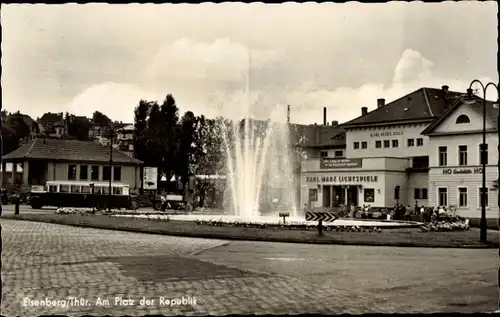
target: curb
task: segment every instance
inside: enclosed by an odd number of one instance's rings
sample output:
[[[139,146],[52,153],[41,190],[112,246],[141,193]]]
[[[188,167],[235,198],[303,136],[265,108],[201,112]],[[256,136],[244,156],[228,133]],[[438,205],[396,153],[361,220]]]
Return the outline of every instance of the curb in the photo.
[[[457,244],[453,245],[440,245],[422,244],[407,242],[401,242],[397,243],[370,241],[361,242],[342,240],[322,240],[313,238],[308,240],[292,238],[286,239],[269,237],[265,238],[254,236],[240,236],[219,234],[201,233],[196,234],[189,232],[173,232],[157,230],[147,230],[136,228],[110,228],[105,226],[68,223],[53,221],[45,221],[42,219],[21,219],[12,215],[0,217],[1,218],[13,220],[46,223],[76,227],[118,231],[136,233],[150,234],[181,237],[221,240],[234,241],[247,241],[260,242],[283,243],[305,244],[322,245],[335,245],[392,247],[421,248],[432,248],[455,249],[496,249],[499,247],[491,243],[484,245]]]

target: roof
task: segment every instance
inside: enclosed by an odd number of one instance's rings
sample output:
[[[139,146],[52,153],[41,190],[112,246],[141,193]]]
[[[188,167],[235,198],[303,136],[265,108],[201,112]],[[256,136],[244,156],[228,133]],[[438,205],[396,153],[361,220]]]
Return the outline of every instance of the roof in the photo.
[[[6,123],[15,118],[21,118],[28,127],[34,127],[38,132],[39,128],[38,123],[28,115],[19,113],[13,113],[15,114],[10,114],[6,119]]]
[[[345,138],[345,131],[341,126],[317,125],[312,125],[290,124],[291,138],[292,144],[300,144],[304,147],[328,147],[345,146],[346,143]],[[257,129],[262,131],[266,129],[267,125],[267,121],[251,119],[250,120]],[[245,121],[243,119],[240,123],[242,127]]]
[[[464,102],[461,97],[454,105],[450,107],[436,120],[424,130],[421,134],[426,135],[430,134],[450,115],[461,106],[465,103]],[[486,114],[487,118],[493,122],[494,126],[498,127],[498,115],[499,109],[495,108],[495,102],[486,100]],[[467,105],[476,112],[482,117],[483,113],[483,99],[477,96],[474,96],[477,102],[473,103]]]
[[[454,105],[463,93],[433,88],[426,88],[424,87],[371,111],[364,115],[344,123],[340,126],[347,128],[358,126],[375,125],[386,124],[391,122],[433,120],[442,115],[450,106]]]
[[[40,122],[47,123],[55,123],[63,120],[63,114],[61,113],[53,113],[49,112],[44,114],[43,115],[38,121]]]
[[[90,141],[65,140],[55,139],[45,139],[38,138],[20,147],[7,155],[3,156],[3,160],[28,159],[41,159],[50,160],[86,162],[98,162],[109,163],[109,147]],[[142,164],[142,161],[133,158],[120,151],[113,149],[113,162],[127,165],[130,164]]]

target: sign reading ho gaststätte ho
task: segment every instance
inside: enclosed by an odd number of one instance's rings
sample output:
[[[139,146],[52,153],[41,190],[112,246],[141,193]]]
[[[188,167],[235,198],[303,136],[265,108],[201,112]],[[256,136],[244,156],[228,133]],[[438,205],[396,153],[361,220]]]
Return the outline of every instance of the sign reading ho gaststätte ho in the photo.
[[[475,169],[467,168],[462,168],[454,169],[448,168],[450,169],[443,169],[442,171],[443,175],[460,174],[482,174],[482,168],[473,168]]]
[[[323,157],[320,161],[320,169],[325,169],[346,168],[358,168],[362,167],[362,158],[346,159],[324,158]]]

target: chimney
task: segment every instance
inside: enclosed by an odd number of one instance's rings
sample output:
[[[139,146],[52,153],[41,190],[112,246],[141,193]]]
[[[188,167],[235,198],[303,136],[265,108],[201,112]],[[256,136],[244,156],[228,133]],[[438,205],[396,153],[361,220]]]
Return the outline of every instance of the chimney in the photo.
[[[443,84],[442,89],[444,92],[448,92],[449,88],[449,86],[448,85],[444,85]]]
[[[380,98],[378,99],[377,100],[377,108],[380,108],[385,106],[385,100],[384,98]]]
[[[324,107],[323,112],[323,125],[326,125],[327,123],[327,109],[328,108]]]
[[[340,123],[337,121],[332,121],[331,124],[332,126],[336,126]]]
[[[290,105],[287,105],[287,122],[290,123]]]
[[[363,107],[361,108],[362,116],[363,116],[367,115],[368,111],[368,108],[367,107]]]

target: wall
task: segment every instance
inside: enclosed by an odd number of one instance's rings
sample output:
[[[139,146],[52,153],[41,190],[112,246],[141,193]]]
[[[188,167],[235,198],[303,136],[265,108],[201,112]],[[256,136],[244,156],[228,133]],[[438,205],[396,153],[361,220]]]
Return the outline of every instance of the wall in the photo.
[[[479,190],[482,186],[482,173],[456,174],[443,174],[444,168],[431,168],[429,175],[429,206],[438,206],[438,187],[447,187],[448,191],[448,206],[457,205],[457,214],[466,217],[476,218],[480,217],[480,203]],[[498,189],[494,189],[493,181],[498,180],[498,171],[496,166],[488,166],[486,169],[486,185],[489,189],[488,196],[488,201],[487,218],[498,218]],[[467,187],[468,191],[468,207],[464,208],[458,207],[458,187]],[[473,170],[479,167],[468,167],[459,169],[469,169]]]
[[[428,151],[429,138],[420,134],[426,128],[428,124],[413,124],[411,125],[405,125],[382,127],[378,127],[358,129],[349,129],[346,133],[346,158],[387,157],[409,157],[426,155]],[[382,141],[390,139],[391,143],[390,148],[384,148],[382,143],[382,148],[376,148],[374,143],[378,140]],[[414,146],[407,147],[407,139],[415,139]],[[368,145],[367,149],[361,149],[361,142],[367,141]],[[353,149],[353,142],[360,142],[360,149]],[[417,146],[417,138],[423,138],[423,146]],[[392,140],[398,140],[398,147],[394,148],[392,145]]]
[[[458,166],[459,161],[458,149],[459,145],[467,145],[468,153],[467,157],[468,165],[475,166],[480,166],[480,157],[479,146],[482,142],[482,136],[481,132],[476,134],[455,135],[449,136],[431,136],[429,143],[430,144],[429,159],[429,163],[430,167],[438,167],[438,148],[441,146],[447,146],[447,162],[449,166],[454,167]],[[498,152],[496,148],[498,144],[498,137],[496,133],[488,133],[486,141],[488,145],[488,163],[492,165],[496,165],[498,161]]]
[[[463,104],[449,115],[443,122],[441,122],[434,132],[461,132],[465,130],[471,131],[483,129],[483,118],[481,114],[472,109],[471,109],[469,105]],[[470,123],[464,124],[456,124],[456,120],[461,114],[469,116]],[[494,128],[493,123],[488,119],[486,127],[488,129]]]
[[[413,208],[415,204],[415,201],[417,201],[419,206],[423,205],[424,206],[429,206],[429,172],[422,172],[420,173],[412,173],[408,175],[408,189],[406,198],[409,205]],[[420,199],[416,200],[414,197],[414,188],[427,188],[427,199]]]
[[[132,166],[121,166],[121,183],[130,185],[131,188],[140,188],[141,184],[140,173],[140,167]],[[68,169],[69,165],[75,165],[72,163],[49,163],[47,175],[47,180],[56,180],[63,181],[68,180]],[[100,168],[99,177],[99,181],[103,181],[103,166],[107,166],[109,165],[89,164],[84,165],[89,165],[89,169],[88,176],[90,181],[90,165],[98,165]],[[77,166],[77,171],[76,180],[80,180],[80,164],[76,164]],[[53,175],[54,171],[55,173],[55,178]],[[118,165],[112,165],[115,166],[120,166]]]
[[[400,186],[399,198],[399,203],[406,206],[409,204],[408,199],[408,194],[410,185],[408,181],[408,174],[401,172],[387,172],[385,175],[385,185],[384,206],[389,207],[395,206],[398,201],[395,198],[395,187]]]

